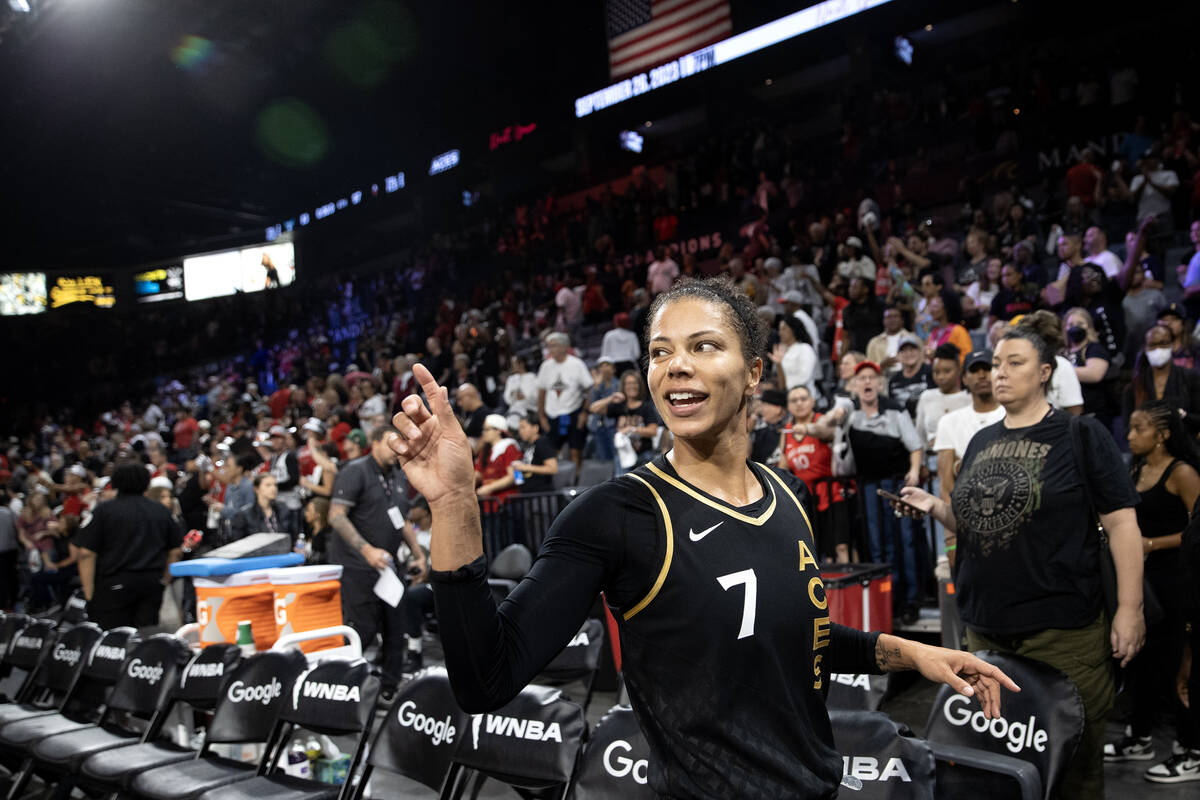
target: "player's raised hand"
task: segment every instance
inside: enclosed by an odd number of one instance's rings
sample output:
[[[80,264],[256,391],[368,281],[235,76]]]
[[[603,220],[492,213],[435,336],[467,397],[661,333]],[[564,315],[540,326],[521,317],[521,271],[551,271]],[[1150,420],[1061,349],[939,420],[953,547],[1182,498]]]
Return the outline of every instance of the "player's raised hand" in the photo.
[[[471,445],[449,404],[447,389],[437,384],[432,375],[422,364],[415,364],[412,370],[429,402],[428,408],[418,395],[406,396],[401,405],[402,410],[393,417],[393,424],[399,435],[389,434],[388,445],[398,455],[400,465],[414,488],[422,494],[432,507],[442,500],[462,493],[470,503],[475,504],[474,473]]]

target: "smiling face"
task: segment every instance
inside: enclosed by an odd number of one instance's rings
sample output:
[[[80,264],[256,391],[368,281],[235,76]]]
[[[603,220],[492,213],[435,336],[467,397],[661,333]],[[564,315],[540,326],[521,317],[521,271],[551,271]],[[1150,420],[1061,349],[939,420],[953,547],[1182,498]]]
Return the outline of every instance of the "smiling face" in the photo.
[[[697,297],[683,297],[665,305],[657,312],[650,327],[648,383],[651,397],[660,415],[673,435],[679,440],[712,441],[744,429],[746,399],[753,394],[761,376],[762,360],[756,357],[747,363],[740,338],[730,318],[732,312],[722,304]]]

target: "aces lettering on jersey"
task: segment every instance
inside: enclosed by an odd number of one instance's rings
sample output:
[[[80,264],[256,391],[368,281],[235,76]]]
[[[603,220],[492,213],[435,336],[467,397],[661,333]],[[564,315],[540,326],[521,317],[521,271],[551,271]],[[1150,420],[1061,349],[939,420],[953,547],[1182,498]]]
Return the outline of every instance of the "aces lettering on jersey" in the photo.
[[[753,637],[756,617],[757,599],[757,576],[753,568],[720,576],[716,579],[725,592],[736,586],[744,587],[742,619],[737,639]],[[824,586],[819,573],[819,565],[805,541],[801,538],[798,542],[799,554],[799,572],[804,573],[810,565],[818,571],[808,580],[807,591],[810,602],[817,611],[827,611],[828,603]],[[814,653],[813,668],[814,681],[813,688],[819,690],[823,685],[821,665],[824,655],[816,651],[829,646],[831,619],[827,614],[813,618],[813,635],[812,648]]]

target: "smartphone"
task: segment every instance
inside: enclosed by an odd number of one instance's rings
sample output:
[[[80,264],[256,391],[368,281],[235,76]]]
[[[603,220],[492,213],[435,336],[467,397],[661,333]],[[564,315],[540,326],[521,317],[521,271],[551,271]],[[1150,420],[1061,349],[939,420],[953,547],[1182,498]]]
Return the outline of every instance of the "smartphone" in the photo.
[[[877,494],[884,499],[897,503],[909,509],[918,514],[924,515],[926,512],[895,494],[882,489],[877,489]]]

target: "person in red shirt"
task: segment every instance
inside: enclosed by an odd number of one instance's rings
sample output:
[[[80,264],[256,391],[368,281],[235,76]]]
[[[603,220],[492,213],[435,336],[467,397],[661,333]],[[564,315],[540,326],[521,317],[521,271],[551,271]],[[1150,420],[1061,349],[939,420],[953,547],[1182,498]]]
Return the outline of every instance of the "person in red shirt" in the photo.
[[[815,423],[822,415],[814,413],[815,399],[806,386],[797,386],[787,394],[788,410],[792,417],[792,424],[783,431],[782,451],[786,467],[803,481],[817,502],[817,513],[814,522],[818,548],[822,555],[842,563],[849,562],[848,519],[844,488],[840,481],[832,480],[832,450],[829,443],[817,437]]]
[[[199,425],[196,419],[192,415],[188,415],[178,420],[173,427],[173,445],[176,452],[190,450],[192,447],[199,429]]]
[[[492,497],[500,500],[518,492],[512,477],[507,474],[509,464],[519,461],[523,451],[509,435],[507,418],[499,414],[490,414],[485,417],[481,438],[482,446],[476,459],[475,466],[478,486],[477,493],[480,497]]]
[[[1065,177],[1065,181],[1068,198],[1073,197],[1079,197],[1084,206],[1090,209],[1095,208],[1099,201],[1103,180],[1103,173],[1095,164],[1095,154],[1090,148],[1086,148],[1081,154],[1081,161],[1068,170]]]

